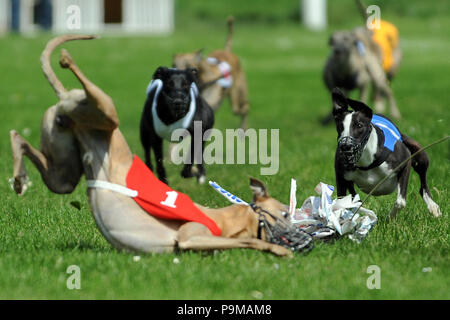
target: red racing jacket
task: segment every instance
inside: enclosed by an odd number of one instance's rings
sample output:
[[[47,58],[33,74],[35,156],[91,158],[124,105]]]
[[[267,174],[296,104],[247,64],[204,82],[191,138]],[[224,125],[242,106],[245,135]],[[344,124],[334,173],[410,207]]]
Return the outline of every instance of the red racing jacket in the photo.
[[[172,189],[167,185],[158,179],[139,157],[135,156],[132,164],[126,178],[126,187],[137,191],[138,195],[133,198],[147,213],[158,218],[196,222],[203,224],[210,230],[213,235],[217,236],[221,236],[221,230],[214,221],[199,209],[187,195]]]

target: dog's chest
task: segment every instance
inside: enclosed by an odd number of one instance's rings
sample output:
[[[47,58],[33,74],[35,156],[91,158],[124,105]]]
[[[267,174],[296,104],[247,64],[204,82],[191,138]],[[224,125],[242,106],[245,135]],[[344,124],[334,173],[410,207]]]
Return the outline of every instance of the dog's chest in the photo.
[[[347,172],[344,174],[344,178],[349,181],[353,181],[363,192],[368,193],[383,179],[387,176],[393,172],[389,167],[387,163],[383,162],[380,166],[366,171],[357,169],[353,171]],[[388,179],[381,185],[377,189],[374,193],[374,195],[384,195],[389,194],[393,192],[397,186],[397,176],[393,175],[392,177]]]

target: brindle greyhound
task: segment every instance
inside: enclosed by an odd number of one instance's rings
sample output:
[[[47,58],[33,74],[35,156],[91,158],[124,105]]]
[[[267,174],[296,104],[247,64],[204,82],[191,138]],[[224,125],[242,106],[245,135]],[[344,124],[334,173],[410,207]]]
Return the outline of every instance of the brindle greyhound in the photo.
[[[67,41],[82,39],[93,39],[95,36],[75,35],[64,35],[51,40],[47,45],[41,57],[41,61],[44,74],[57,94],[59,101],[45,112],[42,124],[41,151],[34,148],[13,129],[10,134],[14,163],[14,191],[20,195],[25,191],[27,176],[24,164],[24,156],[27,156],[38,169],[46,186],[55,193],[72,193],[84,173],[87,180],[101,180],[121,186],[126,186],[126,175],[133,161],[133,155],[119,128],[119,119],[112,99],[83,74],[66,50],[62,49],[60,63],[62,68],[71,70],[83,86],[83,89],[66,90],[53,71],[50,64],[50,55],[55,48]],[[208,250],[215,249],[246,248],[268,251],[281,256],[289,256],[293,253],[287,248],[267,242],[267,232],[259,228],[261,214],[269,224],[284,217],[285,206],[269,196],[264,185],[254,178],[251,182],[255,204],[262,210],[253,210],[250,206],[236,205],[215,209],[196,205],[201,211],[214,220],[222,232],[220,237],[212,235],[208,228],[198,223],[159,219],[147,213],[130,197],[114,191],[100,188],[88,188],[88,196],[94,218],[101,232],[112,245],[119,249],[148,252],[170,252],[178,249]]]

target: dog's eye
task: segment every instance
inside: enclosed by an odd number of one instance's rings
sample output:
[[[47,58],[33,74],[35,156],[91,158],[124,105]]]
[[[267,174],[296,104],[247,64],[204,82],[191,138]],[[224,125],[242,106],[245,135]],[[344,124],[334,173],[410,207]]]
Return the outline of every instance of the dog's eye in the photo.
[[[281,213],[284,218],[287,218],[288,217],[288,213],[285,211],[284,211]]]
[[[363,128],[363,124],[359,122],[358,122],[355,124],[358,129],[359,129]]]

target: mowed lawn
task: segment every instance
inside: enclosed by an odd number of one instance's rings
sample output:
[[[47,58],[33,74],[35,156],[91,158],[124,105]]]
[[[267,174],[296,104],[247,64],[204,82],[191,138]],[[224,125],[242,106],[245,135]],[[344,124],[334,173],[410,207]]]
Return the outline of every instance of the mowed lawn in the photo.
[[[36,147],[40,142],[40,124],[44,111],[58,100],[40,70],[39,55],[52,35],[41,35],[31,38],[8,36],[0,40],[0,298],[7,299],[345,299],[449,299],[450,262],[449,257],[449,142],[441,144],[428,151],[431,162],[427,177],[434,198],[444,215],[438,219],[432,217],[418,193],[419,179],[415,173],[411,174],[406,207],[393,222],[387,223],[385,219],[395,199],[395,195],[370,198],[366,205],[378,215],[379,222],[369,236],[359,245],[345,238],[331,243],[317,243],[311,253],[284,259],[262,252],[240,249],[210,253],[189,252],[176,254],[144,255],[137,262],[133,253],[119,252],[110,246],[97,229],[88,204],[84,178],[72,195],[52,194],[44,185],[37,171],[27,159],[26,164],[32,185],[23,197],[17,197],[10,188],[8,180],[12,175],[12,160],[9,142],[9,130],[16,129]],[[216,181],[248,202],[252,198],[247,179],[253,175],[266,183],[272,196],[287,204],[291,177],[297,179],[299,204],[314,193],[314,188],[320,181],[335,185],[333,164],[336,139],[335,126],[323,127],[317,121],[331,109],[331,100],[321,80],[321,72],[328,53],[327,41],[333,26],[323,32],[310,32],[296,24],[249,24],[236,21],[233,43],[234,50],[241,58],[248,77],[251,108],[249,123],[252,128],[280,129],[279,170],[275,176],[260,176],[261,165],[207,165],[207,178]],[[133,151],[143,158],[138,129],[147,85],[155,69],[160,65],[170,66],[173,53],[205,48],[207,52],[224,45],[225,29],[221,23],[196,22],[177,29],[173,35],[154,37],[119,37],[106,35],[97,40],[72,42],[65,45],[85,74],[113,98],[121,121],[120,127]],[[394,16],[401,33],[404,59],[401,69],[393,84],[393,90],[404,118],[396,123],[402,131],[425,145],[449,134],[450,68],[449,18],[442,17],[422,19]],[[229,205],[212,188],[180,177],[181,167],[165,163],[171,187],[186,193],[196,202],[213,207]],[[239,123],[227,100],[216,114],[216,129],[237,128]],[[67,267],[77,264],[81,271],[81,290],[70,290],[66,287]],[[381,290],[369,290],[366,285],[370,265],[379,265],[381,272]],[[71,73],[58,67],[56,51],[52,65],[67,88],[80,87]],[[339,27],[351,27],[359,23],[358,16],[342,23]],[[81,211],[72,206],[71,202],[80,202]]]

